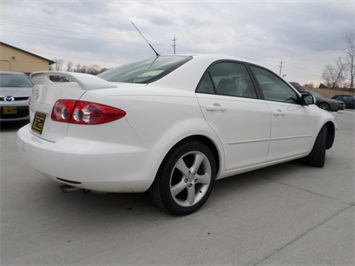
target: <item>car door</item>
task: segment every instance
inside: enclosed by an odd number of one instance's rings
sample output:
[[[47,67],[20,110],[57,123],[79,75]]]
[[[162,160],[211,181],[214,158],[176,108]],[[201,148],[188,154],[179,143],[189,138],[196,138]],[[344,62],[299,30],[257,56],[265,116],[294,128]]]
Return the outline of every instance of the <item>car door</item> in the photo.
[[[315,130],[315,117],[313,113],[313,108],[309,106],[301,105],[297,93],[285,82],[278,76],[270,71],[257,66],[251,66],[251,69],[258,83],[260,89],[271,111],[271,134],[270,147],[267,158],[267,161],[271,161],[280,160],[297,156],[308,153],[313,142],[313,137]]]
[[[270,132],[270,113],[269,108],[266,103],[258,98],[246,66],[242,63],[232,62],[218,62],[207,69],[200,82],[196,90],[196,95],[200,104],[204,117],[221,141],[223,145],[225,156],[225,168],[227,171],[258,164],[265,162],[269,146]]]

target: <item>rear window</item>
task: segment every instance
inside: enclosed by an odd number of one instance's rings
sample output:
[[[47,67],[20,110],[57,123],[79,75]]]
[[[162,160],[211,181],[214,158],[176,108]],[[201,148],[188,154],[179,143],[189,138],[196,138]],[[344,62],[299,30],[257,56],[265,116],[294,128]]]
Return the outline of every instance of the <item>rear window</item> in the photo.
[[[104,72],[98,75],[98,77],[111,82],[140,83],[150,83],[162,78],[182,65],[191,59],[193,57],[187,56],[159,56],[157,57],[151,58],[127,64],[118,67]]]
[[[0,87],[31,87],[33,86],[31,81],[30,80],[27,76],[23,74],[7,73],[0,73]]]

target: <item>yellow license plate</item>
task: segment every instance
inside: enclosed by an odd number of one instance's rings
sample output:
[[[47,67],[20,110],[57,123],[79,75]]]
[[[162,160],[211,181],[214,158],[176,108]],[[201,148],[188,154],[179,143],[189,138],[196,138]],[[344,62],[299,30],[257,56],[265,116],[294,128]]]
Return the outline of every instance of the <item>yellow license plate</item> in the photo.
[[[47,115],[39,112],[36,112],[33,120],[32,127],[32,131],[33,131],[39,134],[43,134],[42,133],[44,126],[46,116]]]
[[[6,107],[2,107],[2,114],[7,115],[17,114],[18,112],[17,107],[15,106],[4,106]]]

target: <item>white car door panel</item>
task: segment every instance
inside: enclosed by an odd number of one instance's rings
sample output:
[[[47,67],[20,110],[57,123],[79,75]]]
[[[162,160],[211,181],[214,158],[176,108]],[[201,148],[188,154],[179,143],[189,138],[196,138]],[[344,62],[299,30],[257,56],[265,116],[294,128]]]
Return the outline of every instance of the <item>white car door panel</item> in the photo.
[[[271,139],[269,152],[267,158],[267,162],[285,159],[298,156],[305,154],[309,151],[312,144],[315,125],[315,119],[312,108],[300,104],[299,97],[297,93],[278,76],[270,71],[260,67],[254,66],[250,66],[267,103],[270,109],[271,114]]]
[[[205,118],[211,127],[223,144],[226,159],[225,164],[225,170],[234,170],[243,167],[259,164],[265,162],[269,146],[270,134],[270,113],[269,108],[264,101],[253,99],[245,99],[236,97],[202,94],[196,94]]]
[[[311,108],[295,104],[280,103],[274,102],[268,102],[272,114],[271,119],[271,142],[267,160],[271,161],[307,153],[312,145],[315,123],[315,119]]]

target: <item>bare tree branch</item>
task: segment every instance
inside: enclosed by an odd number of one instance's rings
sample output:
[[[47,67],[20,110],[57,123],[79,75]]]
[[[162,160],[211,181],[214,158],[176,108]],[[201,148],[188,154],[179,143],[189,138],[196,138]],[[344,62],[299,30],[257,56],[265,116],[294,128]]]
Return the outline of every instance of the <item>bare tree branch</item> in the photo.
[[[344,64],[342,59],[343,58],[339,57],[335,60],[335,66],[331,65],[326,65],[323,71],[322,77],[325,81],[326,85],[332,89],[340,87],[342,82],[344,82],[345,78],[345,76],[346,64]]]

